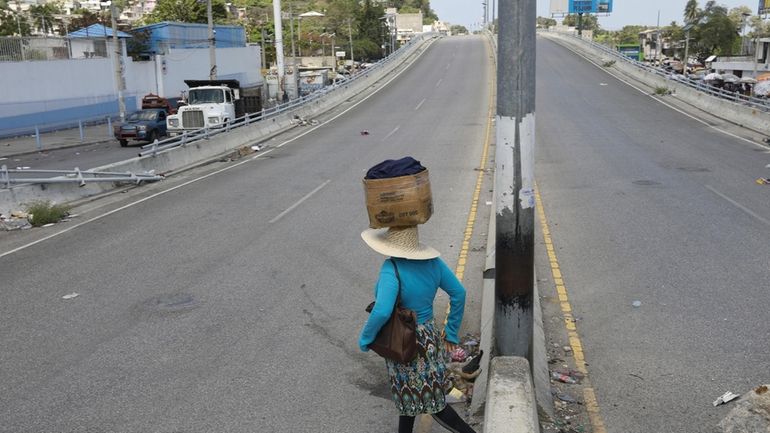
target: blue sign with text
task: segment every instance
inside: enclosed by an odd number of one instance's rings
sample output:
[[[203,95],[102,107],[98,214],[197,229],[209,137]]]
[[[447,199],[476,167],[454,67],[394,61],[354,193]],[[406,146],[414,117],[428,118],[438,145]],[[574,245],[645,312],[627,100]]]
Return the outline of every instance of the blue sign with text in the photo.
[[[569,0],[568,13],[611,13],[613,8],[613,0]]]

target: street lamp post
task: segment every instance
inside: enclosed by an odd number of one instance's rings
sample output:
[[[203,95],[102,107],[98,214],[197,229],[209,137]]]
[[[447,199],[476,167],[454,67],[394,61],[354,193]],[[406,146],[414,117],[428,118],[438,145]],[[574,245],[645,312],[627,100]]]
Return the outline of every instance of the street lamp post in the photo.
[[[274,15],[275,37],[276,57],[278,80],[278,88],[277,97],[278,101],[282,101],[284,93],[283,87],[285,83],[284,56],[283,49],[282,26],[281,5],[280,0],[273,0],[273,11]]]

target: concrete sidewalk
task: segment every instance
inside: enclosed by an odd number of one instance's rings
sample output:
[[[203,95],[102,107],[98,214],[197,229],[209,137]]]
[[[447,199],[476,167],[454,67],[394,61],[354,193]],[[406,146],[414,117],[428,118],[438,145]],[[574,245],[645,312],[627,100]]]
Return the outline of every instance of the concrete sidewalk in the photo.
[[[111,126],[106,123],[102,124],[82,127],[82,137],[81,130],[77,128],[41,133],[39,135],[39,141],[35,134],[9,138],[0,138],[0,158],[6,158],[14,156],[29,154],[44,151],[81,146],[98,143],[107,142],[115,140],[112,135]]]

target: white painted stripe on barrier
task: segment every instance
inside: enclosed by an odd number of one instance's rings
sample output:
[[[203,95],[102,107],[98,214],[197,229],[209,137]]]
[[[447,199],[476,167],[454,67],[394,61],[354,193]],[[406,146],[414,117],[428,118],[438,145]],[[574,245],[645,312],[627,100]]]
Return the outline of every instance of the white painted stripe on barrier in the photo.
[[[534,433],[540,431],[537,410],[529,364],[526,358],[511,356],[499,356],[492,359],[490,366],[490,375],[487,392],[484,421],[484,433]]]

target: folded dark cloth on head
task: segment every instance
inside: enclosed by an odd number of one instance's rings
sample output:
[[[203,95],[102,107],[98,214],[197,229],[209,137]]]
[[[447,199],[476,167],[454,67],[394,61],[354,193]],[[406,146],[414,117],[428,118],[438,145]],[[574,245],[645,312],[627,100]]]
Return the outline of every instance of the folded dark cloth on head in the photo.
[[[386,160],[370,168],[367,173],[365,179],[383,179],[418,174],[426,169],[420,163],[420,162],[411,157],[405,157],[397,160]]]

